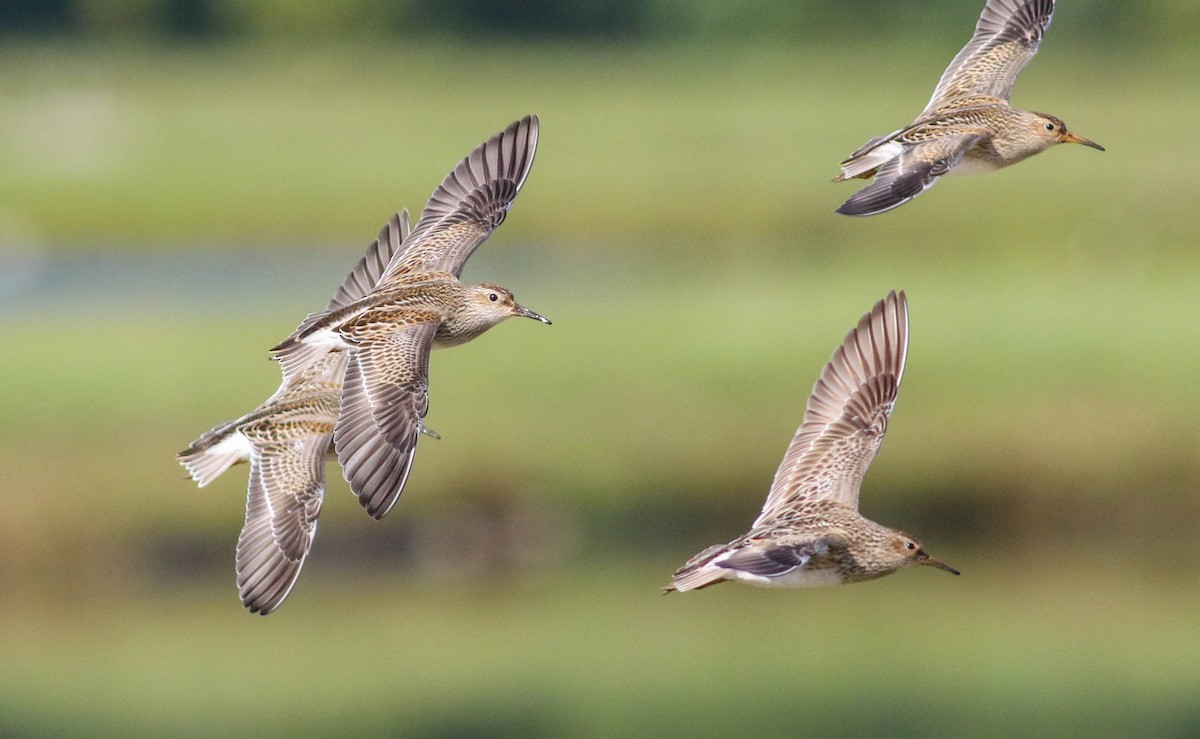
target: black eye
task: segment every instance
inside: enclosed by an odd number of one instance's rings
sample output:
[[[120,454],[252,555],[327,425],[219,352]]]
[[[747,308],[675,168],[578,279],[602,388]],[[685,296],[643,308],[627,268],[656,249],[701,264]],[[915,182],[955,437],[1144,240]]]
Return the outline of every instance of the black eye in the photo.
[[[490,293],[488,297],[490,301],[494,302],[498,300],[498,295],[495,293]]]
[[[906,545],[907,549],[911,550],[915,550],[916,549],[916,545],[912,542],[908,542]]]
[[[1053,123],[1049,122],[1045,124],[1046,129],[1050,131],[1054,130],[1055,126]]]

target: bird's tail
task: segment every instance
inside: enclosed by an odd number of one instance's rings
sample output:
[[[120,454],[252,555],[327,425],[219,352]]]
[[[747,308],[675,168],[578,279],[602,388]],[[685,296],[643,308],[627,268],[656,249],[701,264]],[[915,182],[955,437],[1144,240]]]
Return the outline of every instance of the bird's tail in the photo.
[[[664,593],[679,592],[702,589],[728,579],[728,570],[712,564],[712,560],[721,552],[725,550],[726,545],[713,545],[695,556],[673,574],[673,584],[663,589]]]
[[[840,164],[842,172],[834,181],[843,181],[855,178],[870,179],[882,165],[899,155],[903,148],[900,143],[893,141],[875,147],[885,137],[877,137],[866,144]]]
[[[192,479],[201,487],[206,486],[233,465],[246,460],[247,455],[232,437],[233,422],[217,426],[200,437],[187,448],[176,455],[177,459],[185,468]]]
[[[270,349],[276,359],[281,365],[285,381],[298,377],[315,362],[330,351],[330,345],[304,341],[318,322],[325,317],[326,313],[314,313],[307,316],[294,332],[285,340]]]

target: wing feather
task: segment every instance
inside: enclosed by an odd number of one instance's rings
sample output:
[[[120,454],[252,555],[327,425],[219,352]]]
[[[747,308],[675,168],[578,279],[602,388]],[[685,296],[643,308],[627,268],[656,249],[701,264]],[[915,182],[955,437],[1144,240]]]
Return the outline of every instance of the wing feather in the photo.
[[[405,209],[395,214],[381,230],[377,239],[368,247],[367,251],[346,277],[327,306],[326,311],[330,312],[344,307],[362,298],[374,289],[394,256],[400,251],[402,244],[412,231],[408,210]]]
[[[802,501],[830,499],[857,509],[859,490],[863,477],[883,438],[903,374],[908,344],[908,313],[905,293],[892,291],[872,309],[846,337],[816,382],[805,412],[804,419],[782,461],[761,514],[753,525],[755,529]]]
[[[237,545],[237,583],[243,603],[251,612],[266,615],[276,609],[292,590],[311,547],[324,495],[324,457],[333,436],[333,418],[318,411],[311,417],[271,423],[253,424],[243,429],[253,448],[245,524]]]
[[[401,493],[410,471],[423,420],[428,410],[428,360],[437,326],[431,323],[411,326],[378,340],[364,343],[351,357],[343,390],[341,415],[335,433],[335,447],[346,478],[360,502],[373,518],[381,518],[391,510]]]
[[[965,133],[957,135],[948,135],[905,146],[899,155],[880,167],[873,182],[854,193],[836,212],[852,216],[866,216],[879,214],[903,205],[930,187],[960,161],[969,149],[985,137],[979,133]]]
[[[1042,38],[1052,19],[1054,0],[988,0],[978,21],[972,38],[956,56],[944,72],[922,116],[955,98],[967,95],[987,95],[1009,100],[1016,77],[1037,52]]]
[[[478,146],[454,168],[432,194],[410,237],[385,271],[382,278],[385,282],[414,271],[448,272],[460,277],[464,264],[472,253],[503,221],[509,208],[525,182],[533,162],[537,146],[539,122],[536,115],[523,118]]]

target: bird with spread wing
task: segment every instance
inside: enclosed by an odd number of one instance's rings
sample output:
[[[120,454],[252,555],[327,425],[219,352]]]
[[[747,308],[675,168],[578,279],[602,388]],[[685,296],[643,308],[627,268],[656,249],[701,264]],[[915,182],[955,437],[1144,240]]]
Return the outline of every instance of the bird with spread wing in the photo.
[[[859,492],[865,473],[882,442],[904,372],[908,345],[908,311],[905,293],[892,291],[873,308],[845,338],[815,384],[800,427],[785,454],[763,508],[749,532],[728,543],[705,548],[676,572],[666,592],[696,590],[729,580],[764,587],[806,587],[857,582],[878,578],[912,565],[930,565],[957,575],[957,571],[927,554],[917,539],[869,520],[859,513]]]
[[[1054,10],[1054,0],[988,0],[971,39],[945,70],[926,108],[913,123],[886,136],[874,137],[843,161],[837,181],[859,178],[875,180],[852,196],[836,211],[845,215],[866,216],[882,213],[907,203],[948,173],[986,172],[1008,166],[1063,142],[1081,144],[1103,151],[1103,147],[1068,130],[1066,124],[1056,116],[1014,108],[1009,102],[1015,78],[1036,53]]]

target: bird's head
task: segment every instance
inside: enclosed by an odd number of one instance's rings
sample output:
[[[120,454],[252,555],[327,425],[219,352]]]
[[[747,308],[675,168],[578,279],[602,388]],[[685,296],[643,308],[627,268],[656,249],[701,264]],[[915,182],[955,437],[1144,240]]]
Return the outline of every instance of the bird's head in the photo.
[[[548,325],[552,322],[543,316],[526,308],[515,301],[513,294],[509,290],[497,285],[484,283],[470,287],[468,298],[468,309],[484,317],[487,322],[493,325],[513,316],[530,318]]]
[[[1030,122],[1035,136],[1047,147],[1062,143],[1071,143],[1080,144],[1104,151],[1104,147],[1088,139],[1069,131],[1065,123],[1060,119],[1052,115],[1040,113],[1034,113]]]
[[[926,565],[936,567],[955,575],[960,575],[959,571],[932,557],[925,552],[921,543],[916,539],[902,532],[896,531],[888,542],[890,551],[896,558],[899,564],[898,568],[914,565]]]

